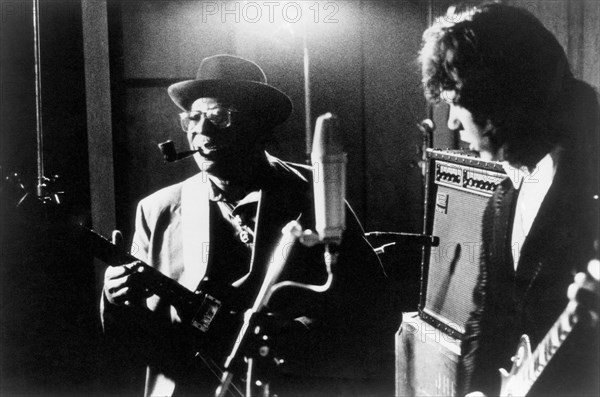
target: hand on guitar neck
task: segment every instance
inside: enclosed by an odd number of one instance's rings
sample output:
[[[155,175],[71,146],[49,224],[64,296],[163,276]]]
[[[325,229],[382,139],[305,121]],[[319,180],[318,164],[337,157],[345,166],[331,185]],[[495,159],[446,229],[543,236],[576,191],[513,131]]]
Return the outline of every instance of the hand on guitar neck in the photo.
[[[199,331],[202,336],[199,340],[206,341],[219,335],[225,335],[224,329],[228,329],[237,324],[238,318],[237,314],[241,309],[239,297],[235,288],[229,285],[212,281],[206,277],[202,280],[195,291],[191,291],[173,279],[169,278],[156,269],[130,255],[123,248],[122,237],[119,231],[113,232],[112,243],[96,233],[88,229],[83,229],[90,245],[104,262],[112,265],[105,270],[103,294],[108,303],[117,306],[131,306],[147,310],[146,299],[156,294],[165,302],[174,307],[181,323]]]
[[[109,266],[106,270],[104,278],[104,294],[109,303],[119,306],[143,305],[144,299],[152,295],[149,289],[142,280],[151,272],[156,270],[148,266],[144,266],[141,261],[136,261],[120,266]],[[115,230],[112,236],[112,243],[124,251],[123,238],[120,232]]]
[[[532,353],[529,344],[529,338],[523,334],[516,355],[512,358],[513,364],[510,373],[501,368],[502,379],[501,396],[525,396],[531,388],[545,367],[561,344],[569,335],[573,327],[578,324],[589,327],[597,327],[600,313],[600,263],[599,259],[592,259],[588,265],[587,272],[578,273],[575,277],[573,282],[568,288],[567,295],[570,301],[567,307],[535,351]],[[466,397],[486,397],[479,391],[467,393]]]
[[[196,291],[191,291],[174,280],[166,276],[156,269],[126,253],[123,247],[122,237],[120,231],[113,231],[112,244],[100,236],[88,230],[88,236],[93,238],[95,248],[102,247],[98,249],[99,257],[111,265],[105,270],[104,285],[104,295],[109,303],[118,306],[135,306],[147,309],[146,299],[153,295],[157,295],[176,309],[181,321],[204,332],[208,331],[209,324],[221,306],[221,299],[227,299],[229,311],[234,310],[238,302],[233,288],[227,285],[220,284],[204,278]],[[120,256],[116,251],[123,253]],[[212,296],[216,293],[219,297]],[[112,246],[108,250],[107,245]]]
[[[109,303],[119,306],[120,305],[129,306],[134,305],[138,306],[143,305],[144,299],[152,295],[150,291],[140,280],[142,274],[152,268],[141,266],[141,262],[134,262],[121,266],[109,266],[105,272],[104,285],[104,293]]]

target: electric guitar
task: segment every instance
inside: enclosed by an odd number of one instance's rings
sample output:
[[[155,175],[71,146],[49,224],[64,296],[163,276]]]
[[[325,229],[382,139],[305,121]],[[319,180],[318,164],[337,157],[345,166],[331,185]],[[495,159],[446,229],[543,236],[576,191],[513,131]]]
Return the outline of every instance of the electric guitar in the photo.
[[[149,294],[156,294],[169,304],[175,307],[182,321],[194,334],[197,361],[210,370],[221,383],[218,396],[244,397],[240,384],[246,382],[246,388],[256,391],[260,389],[261,395],[269,396],[268,381],[279,361],[274,355],[270,344],[275,320],[261,315],[260,311],[268,303],[272,289],[287,261],[291,246],[299,236],[289,224],[282,232],[282,237],[272,255],[269,268],[252,309],[248,311],[248,304],[242,300],[240,293],[232,286],[215,283],[204,277],[196,291],[192,292],[177,282],[125,252],[101,235],[82,225],[76,225],[75,229],[79,239],[94,256],[110,265],[120,265],[133,262],[139,263],[132,269],[135,275],[139,275],[141,284]],[[243,364],[245,352],[257,357],[252,359],[262,364],[245,374],[240,373],[239,366]],[[247,380],[254,377],[258,380],[255,385]],[[249,312],[255,315],[255,317],[248,317]],[[252,332],[246,331],[251,326]],[[234,367],[237,374],[234,378]]]
[[[577,302],[571,301],[538,345],[532,354],[531,349],[530,338],[526,335],[521,336],[516,353],[511,359],[513,363],[509,374],[505,369],[500,369],[501,377],[501,385],[500,396],[525,396],[531,389],[550,361],[555,355],[563,343],[569,336],[576,326],[580,323],[579,318],[575,313],[578,306]]]
[[[156,294],[176,308],[183,322],[206,334],[210,331],[213,321],[218,318],[222,308],[229,311],[243,309],[237,307],[238,305],[235,288],[227,285],[216,283],[206,277],[202,280],[197,290],[193,292],[184,287],[176,281],[166,276],[128,253],[123,251],[106,238],[92,230],[82,225],[75,225],[75,232],[88,250],[93,255],[109,265],[116,266],[134,262],[139,262],[132,270],[138,278],[137,282],[141,284],[149,295]]]
[[[139,276],[138,282],[146,291],[148,295],[156,294],[167,303],[175,307],[182,323],[193,337],[196,361],[201,366],[205,367],[214,374],[216,381],[222,377],[225,360],[235,344],[238,331],[242,326],[244,319],[243,315],[249,304],[241,299],[242,295],[237,289],[229,285],[214,282],[206,277],[201,281],[197,290],[193,292],[184,287],[176,281],[166,276],[128,253],[124,252],[106,238],[92,230],[82,225],[76,225],[76,233],[80,235],[78,241],[83,241],[86,249],[99,259],[110,265],[119,265],[137,261],[138,263],[133,269],[134,277]],[[243,395],[233,386],[229,393],[235,396]]]
[[[63,192],[58,191],[40,198],[32,192],[17,174],[1,175],[0,192],[4,201],[15,204],[14,208],[25,225],[35,225],[43,228],[46,233],[60,235],[69,240],[76,241],[79,248],[109,265],[118,266],[134,262],[139,262],[132,270],[131,281],[139,284],[148,296],[155,294],[177,309],[178,314],[182,322],[194,336],[197,357],[214,372],[222,366],[227,355],[233,347],[237,333],[243,322],[243,314],[250,304],[242,302],[242,293],[232,286],[215,282],[205,277],[200,283],[196,291],[190,291],[176,281],[166,276],[137,258],[98,233],[77,221],[70,220],[62,204]],[[48,184],[56,184],[55,180],[47,179]]]
[[[268,395],[268,380],[279,361],[271,350],[272,336],[276,331],[276,319],[260,311],[267,304],[281,272],[286,264],[291,245],[300,237],[292,221],[282,231],[282,236],[270,260],[268,270],[253,307],[249,311],[248,292],[230,285],[215,282],[206,277],[200,283],[198,288],[193,292],[137,258],[98,233],[79,222],[65,221],[68,217],[61,203],[64,191],[40,196],[30,192],[17,174],[3,176],[1,166],[0,195],[14,203],[20,218],[30,224],[40,225],[41,219],[45,233],[55,233],[75,241],[83,252],[87,252],[110,266],[120,266],[137,261],[130,274],[130,282],[137,282],[147,296],[158,295],[166,303],[175,307],[183,325],[194,340],[194,351],[198,364],[210,370],[220,383],[227,378],[227,384],[219,387],[219,396],[245,397],[239,383],[246,383],[246,390],[260,391],[260,395]],[[241,360],[246,354],[259,364],[253,365],[245,376],[239,371],[245,360]],[[253,316],[244,316],[253,310]],[[56,182],[46,178],[47,183]],[[250,327],[253,332],[245,332]]]

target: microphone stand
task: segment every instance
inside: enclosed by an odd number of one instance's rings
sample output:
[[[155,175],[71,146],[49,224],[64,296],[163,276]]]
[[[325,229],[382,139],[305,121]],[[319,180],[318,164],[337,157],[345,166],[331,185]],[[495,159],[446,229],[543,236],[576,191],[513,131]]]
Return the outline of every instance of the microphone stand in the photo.
[[[311,114],[311,96],[310,73],[310,61],[308,43],[308,32],[307,21],[305,21],[303,29],[303,62],[304,84],[305,119],[305,130],[306,160],[307,164],[310,164],[312,143]]]
[[[308,230],[303,232],[298,222],[292,221],[283,228],[282,237],[272,256],[262,285],[252,308],[246,311],[243,324],[232,350],[226,361],[221,384],[215,392],[216,397],[224,397],[232,383],[238,362],[243,356],[246,361],[246,397],[252,397],[253,385],[259,386],[262,396],[268,397],[271,377],[279,361],[274,356],[270,344],[271,338],[268,334],[268,325],[263,312],[274,292],[285,287],[295,287],[319,293],[329,290],[333,280],[332,266],[337,262],[338,254],[331,251],[331,245],[340,245],[345,226],[345,205],[344,201],[346,156],[342,149],[341,140],[337,130],[337,118],[329,112],[317,118],[311,157],[313,168],[313,184],[315,204],[315,232]],[[298,239],[306,246],[311,247],[317,244],[324,244],[324,259],[327,275],[325,283],[321,285],[313,285],[291,281],[285,281],[276,283],[284,267],[291,248]],[[257,374],[260,378],[255,381]]]
[[[245,356],[247,365],[246,392],[246,397],[251,397],[253,383],[262,387],[262,395],[268,396],[270,379],[264,379],[253,382],[256,372],[267,374],[271,371],[256,371],[255,366],[255,360],[259,357],[270,356],[270,347],[266,343],[250,352],[245,351],[253,337],[257,338],[266,328],[260,324],[259,315],[268,304],[273,291],[272,290],[283,269],[292,246],[302,233],[302,229],[296,221],[292,221],[285,226],[282,231],[282,237],[273,254],[262,285],[252,307],[245,312],[244,321],[232,350],[226,360],[220,386],[216,389],[215,396],[224,397],[232,384],[236,370],[236,366],[241,358]],[[266,337],[265,341],[270,340],[265,333]]]
[[[41,75],[40,35],[39,32],[39,0],[33,0],[33,12],[34,46],[35,83],[36,124],[37,150],[37,184],[36,193],[38,198],[43,199],[46,195],[46,179],[44,176],[44,158],[43,141],[42,118],[42,98]]]
[[[246,365],[245,397],[270,397],[270,384],[277,367],[283,360],[276,358],[272,344],[275,318],[264,312],[274,292],[285,287],[296,287],[319,293],[327,291],[331,286],[333,279],[332,267],[337,261],[338,254],[330,251],[330,243],[326,240],[321,240],[317,234],[309,230],[303,231],[298,222],[292,221],[285,226],[282,231],[282,237],[271,258],[268,270],[253,306],[244,313],[244,321],[232,350],[226,360],[220,386],[215,390],[215,397],[225,397],[231,387],[235,387],[233,383],[235,375],[240,372],[240,362],[243,358]],[[299,240],[304,245],[310,247],[323,242],[325,247],[324,258],[327,275],[325,283],[321,285],[314,285],[290,281],[284,281],[276,283],[285,265],[294,243]],[[259,387],[259,393],[253,393],[255,387]]]
[[[40,0],[32,0],[33,35],[34,55],[35,110],[36,132],[36,179],[35,192],[28,192],[17,174],[7,177],[5,182],[20,186],[19,192],[21,195],[16,206],[20,211],[31,211],[33,215],[40,217],[49,215],[49,211],[58,209],[57,204],[61,204],[64,191],[58,191],[56,187],[59,178],[56,174],[50,177],[45,177],[44,150],[44,142],[42,108],[41,54],[40,35]],[[43,206],[38,205],[40,202]],[[53,185],[51,189],[49,185]]]

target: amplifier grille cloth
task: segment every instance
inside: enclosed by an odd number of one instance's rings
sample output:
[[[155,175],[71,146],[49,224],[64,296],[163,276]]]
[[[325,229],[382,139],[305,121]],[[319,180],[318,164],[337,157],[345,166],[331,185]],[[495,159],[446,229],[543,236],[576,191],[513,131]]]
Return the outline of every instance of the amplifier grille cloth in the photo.
[[[481,222],[488,197],[454,189],[444,186],[437,185],[437,196],[446,194],[446,213],[433,210],[433,235],[440,238],[439,247],[432,247],[430,259],[426,292],[425,309],[429,314],[441,316],[441,320],[463,334],[465,324],[473,307],[472,291],[475,286],[479,268],[479,260],[481,248]]]

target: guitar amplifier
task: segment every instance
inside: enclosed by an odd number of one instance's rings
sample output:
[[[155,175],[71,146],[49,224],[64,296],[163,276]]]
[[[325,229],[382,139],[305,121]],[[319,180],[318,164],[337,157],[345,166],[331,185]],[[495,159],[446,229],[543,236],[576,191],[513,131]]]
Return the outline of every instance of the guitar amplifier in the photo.
[[[458,365],[460,357],[461,341],[447,334],[420,318],[416,312],[403,313],[402,325],[396,335],[396,360],[395,393],[396,397],[439,396],[455,397],[456,393],[456,378]]]
[[[497,162],[484,161],[467,151],[444,151],[428,149],[427,153],[428,161],[428,173],[426,178],[424,234],[440,237],[439,247],[424,248],[423,252],[419,309],[420,316],[446,333],[460,339],[464,333],[465,324],[474,305],[472,295],[479,271],[479,262],[481,247],[481,233],[483,213],[489,198],[497,186],[506,176],[501,164]]]

